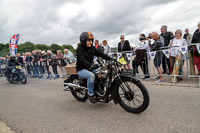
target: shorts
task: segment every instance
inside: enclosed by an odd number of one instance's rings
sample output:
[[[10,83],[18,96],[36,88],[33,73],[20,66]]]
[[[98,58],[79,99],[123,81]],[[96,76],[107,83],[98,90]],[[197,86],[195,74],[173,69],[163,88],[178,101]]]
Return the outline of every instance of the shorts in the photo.
[[[159,68],[162,62],[158,60],[156,60],[158,61],[154,60],[154,66],[157,68]]]

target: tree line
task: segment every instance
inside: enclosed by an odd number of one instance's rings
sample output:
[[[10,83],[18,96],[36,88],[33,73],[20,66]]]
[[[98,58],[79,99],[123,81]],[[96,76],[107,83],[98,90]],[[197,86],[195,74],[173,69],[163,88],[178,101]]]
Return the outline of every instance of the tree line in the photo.
[[[75,53],[75,50],[72,45],[65,45],[67,44],[60,45],[56,44],[52,44],[49,46],[45,44],[35,44],[29,41],[27,41],[27,42],[19,44],[18,45],[17,52],[20,53],[26,52],[30,52],[34,50],[39,49],[43,51],[51,50],[54,54],[55,52],[56,54],[57,50],[62,50],[63,52],[65,48],[66,50],[66,48],[70,50],[73,53]],[[0,43],[0,56],[10,55],[10,50],[9,43],[3,44],[4,43]]]

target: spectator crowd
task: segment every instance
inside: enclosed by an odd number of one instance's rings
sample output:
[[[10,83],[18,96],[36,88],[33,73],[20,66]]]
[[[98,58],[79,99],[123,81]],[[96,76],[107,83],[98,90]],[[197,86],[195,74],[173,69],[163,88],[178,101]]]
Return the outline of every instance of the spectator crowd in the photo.
[[[143,34],[144,33],[139,34],[139,42],[134,49],[132,48],[128,40],[125,40],[125,36],[123,35],[120,36],[120,41],[117,48],[119,52],[132,52],[136,54],[135,58],[131,61],[127,61],[127,64],[123,66],[125,70],[126,69],[135,69],[138,73],[138,67],[140,67],[144,75],[145,75],[143,79],[147,80],[150,79],[150,72],[148,66],[150,60],[152,55],[154,56],[153,61],[155,67],[159,76],[154,78],[155,82],[164,82],[164,77],[161,75],[166,74],[183,75],[183,66],[185,62],[186,56],[182,53],[180,49],[185,46],[187,47],[188,59],[189,57],[190,73],[192,75],[200,75],[200,55],[199,53],[200,49],[200,45],[192,45],[196,43],[200,43],[200,21],[197,25],[198,27],[196,31],[191,35],[188,28],[185,29],[184,35],[181,30],[177,29],[174,33],[167,30],[167,25],[162,25],[160,31],[162,33],[153,32],[147,35]],[[33,78],[45,78],[47,79],[52,78],[56,79],[60,77],[61,78],[66,78],[66,73],[65,66],[69,63],[76,62],[76,59],[73,53],[67,49],[64,49],[63,54],[61,50],[57,50],[56,54],[51,52],[51,50],[43,51],[39,50],[35,50],[31,52],[22,53],[22,55],[19,53],[16,54],[17,59],[26,69],[28,75]],[[107,40],[103,40],[101,44],[98,40],[94,40],[94,47],[98,50],[108,55],[111,54],[111,48],[108,43]],[[8,54],[4,57],[0,57],[0,74],[2,73],[6,63],[9,59]],[[169,50],[169,56],[163,53],[163,50]],[[183,80],[182,76],[176,78],[179,81]],[[58,74],[58,67],[60,70],[60,74]],[[126,57],[126,55],[123,56]],[[196,70],[197,68],[197,74]]]

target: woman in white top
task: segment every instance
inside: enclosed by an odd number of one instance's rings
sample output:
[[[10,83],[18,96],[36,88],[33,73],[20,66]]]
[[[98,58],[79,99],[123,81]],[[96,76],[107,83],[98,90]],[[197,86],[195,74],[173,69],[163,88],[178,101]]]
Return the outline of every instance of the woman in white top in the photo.
[[[170,48],[170,63],[171,65],[170,72],[173,71],[174,65],[177,57],[181,57],[181,60],[183,61],[181,61],[178,75],[183,75],[183,70],[182,72],[184,60],[185,59],[184,55],[182,55],[181,51],[181,47],[184,46],[188,45],[187,44],[187,41],[186,40],[182,38],[182,31],[180,30],[176,30],[175,34],[175,38],[171,40],[169,45],[173,47]],[[178,78],[181,80],[182,80],[182,78]]]

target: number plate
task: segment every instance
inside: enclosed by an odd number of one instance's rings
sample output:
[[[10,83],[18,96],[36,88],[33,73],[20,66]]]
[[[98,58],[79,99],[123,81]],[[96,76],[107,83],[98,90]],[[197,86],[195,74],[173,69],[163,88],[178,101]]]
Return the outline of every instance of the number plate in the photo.
[[[131,69],[121,69],[122,73],[122,74],[127,75],[131,75],[135,76],[136,74],[135,70]]]

